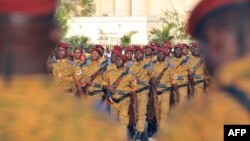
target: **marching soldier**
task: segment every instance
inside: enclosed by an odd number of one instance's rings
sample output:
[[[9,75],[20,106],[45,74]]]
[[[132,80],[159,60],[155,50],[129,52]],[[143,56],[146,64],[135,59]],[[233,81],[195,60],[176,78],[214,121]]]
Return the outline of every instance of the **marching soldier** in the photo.
[[[112,71],[115,69],[116,69],[115,60],[116,62],[116,54],[113,52],[117,51],[121,53],[122,53],[123,49],[122,47],[118,46],[114,46],[114,47],[111,52],[111,61],[107,68],[107,72]]]
[[[124,50],[124,54],[127,60],[126,65],[126,67],[130,67],[133,63],[133,56],[134,48],[130,47],[125,47]]]
[[[100,52],[101,53],[100,58],[100,62],[102,62],[106,60],[105,56],[104,58],[104,54],[105,48],[101,45],[98,44],[93,47],[97,48]]]
[[[85,139],[93,141],[110,141],[125,140],[120,129],[116,124],[106,117],[101,115],[88,105],[76,100],[63,95],[61,91],[57,91],[53,84],[48,78],[45,61],[50,52],[52,51],[59,39],[59,31],[55,26],[54,17],[54,13],[56,9],[56,0],[1,0],[0,9],[0,80],[0,114],[0,140],[19,141],[43,141],[47,140],[74,141],[81,141]]]
[[[208,77],[207,77],[204,59],[202,57],[201,59],[200,50],[197,44],[198,43],[192,43],[190,47],[191,47],[191,52],[192,56],[191,57],[191,65],[192,73],[194,80],[193,85],[194,83],[194,95],[199,96],[204,94],[205,87],[205,83],[206,83]]]
[[[117,68],[112,71],[106,72],[103,76],[103,84],[102,82],[103,88],[107,89],[107,93],[105,94],[105,98],[110,100],[111,104],[110,103],[111,113],[112,117],[118,120],[121,124],[122,125],[125,132],[127,131],[127,127],[129,123],[129,115],[128,115],[130,99],[126,98],[121,100],[120,98],[130,92],[134,91],[136,87],[135,79],[132,74],[129,73],[128,69],[123,65],[125,64],[127,60],[125,56],[118,51],[113,49],[113,53],[116,55],[116,59],[115,63]]]
[[[84,93],[91,97],[91,100],[96,101],[98,101],[102,99],[103,93],[101,85],[102,79],[102,70],[100,70],[100,60],[101,54],[100,50],[95,47],[90,49],[91,55],[91,61],[89,65],[87,66],[83,66],[82,69],[83,73],[84,73],[80,81],[81,81],[82,86],[84,90]]]
[[[145,66],[146,64],[143,59],[144,57],[144,50],[139,46],[134,46],[134,51],[135,49],[134,55],[136,60],[132,66],[131,67],[130,71],[132,75],[136,78],[137,87],[136,94],[134,98],[137,99],[136,103],[134,103],[133,110],[135,112],[136,126],[136,130],[137,132],[135,136],[134,135],[134,140],[138,140],[145,141],[147,140],[147,136],[145,132],[144,132],[146,120],[147,107],[149,90],[150,70],[146,69]]]
[[[250,0],[203,0],[196,6],[192,12],[188,22],[188,32],[193,36],[199,39],[200,46],[201,50],[205,56],[207,67],[214,80],[208,95],[201,97],[196,97],[184,106],[179,109],[168,122],[169,123],[162,131],[158,140],[179,141],[212,141],[222,141],[224,137],[223,135],[229,133],[224,133],[223,127],[225,124],[242,125],[250,125],[250,79],[249,74],[250,70],[249,65],[250,60],[249,56],[250,46],[250,39],[249,28],[250,22],[249,18],[250,14]]]
[[[158,127],[160,127],[162,123],[160,122],[164,119],[166,119],[170,110],[170,93],[172,85],[173,83],[174,85],[173,79],[172,81],[173,65],[170,63],[165,61],[167,55],[168,57],[169,55],[169,49],[165,47],[160,47],[162,48],[157,47],[159,48],[156,48],[158,52],[157,53],[157,62],[152,70],[151,75],[153,82],[154,105]]]
[[[69,92],[67,93],[71,93],[75,92],[75,84],[73,74],[74,76],[74,70],[72,65],[68,59],[66,58],[67,50],[69,46],[67,43],[63,43],[62,42],[58,43],[58,46],[55,51],[56,52],[57,62],[58,63],[53,64],[52,71],[53,80],[54,80],[56,86],[62,90]]]
[[[174,57],[171,62],[174,66],[175,71],[174,69],[173,79],[177,85],[174,89],[175,98],[175,102],[178,103],[182,103],[187,100],[188,96],[188,91],[189,81],[191,81],[193,82],[191,67],[190,62],[190,57],[188,56],[184,56],[183,53],[182,49],[186,47],[185,46],[184,44],[176,44],[174,50]],[[193,89],[191,89],[190,92],[191,94],[193,91]]]

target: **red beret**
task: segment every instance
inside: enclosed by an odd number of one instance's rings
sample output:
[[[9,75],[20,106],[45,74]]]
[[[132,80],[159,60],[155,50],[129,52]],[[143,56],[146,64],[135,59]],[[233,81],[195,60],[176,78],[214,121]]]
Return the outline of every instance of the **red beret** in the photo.
[[[134,48],[130,47],[125,47],[124,50],[126,52],[133,52],[134,50]]]
[[[71,46],[67,43],[63,42],[59,42],[57,46],[58,47],[62,47],[66,49],[67,49]]]
[[[113,53],[113,50],[116,50],[120,52],[121,54],[123,50],[124,49],[120,46],[116,45],[117,46],[114,46],[112,51]]]
[[[165,54],[166,55],[169,53],[168,48],[162,47],[157,47],[156,50],[161,52]]]
[[[227,6],[240,4],[248,2],[250,2],[249,0],[202,0],[194,9],[191,14],[188,21],[188,31],[192,36],[197,37],[197,31],[199,24],[203,21],[205,17],[214,11],[215,11],[222,8]]]
[[[90,50],[91,53],[95,51],[96,52],[100,55],[101,55],[101,51],[98,49],[94,47],[93,46]]]
[[[74,50],[78,49],[79,50],[82,52],[83,52],[82,48],[78,46],[74,48]]]
[[[98,49],[101,49],[103,52],[105,50],[103,46],[99,44],[98,44],[94,46]]]
[[[74,54],[71,52],[67,52],[67,56],[70,57],[74,57]]]
[[[180,44],[175,45],[175,48],[185,48],[183,47],[189,48],[189,46],[188,45],[184,43],[180,43]]]
[[[150,45],[150,46],[155,47],[160,47],[160,44],[158,42],[154,41],[155,42],[151,42]]]
[[[155,46],[147,45],[143,46],[144,48],[145,49],[150,48],[154,50],[155,50]]]
[[[196,42],[192,42],[190,46],[190,47],[197,48],[198,48],[198,43]]]
[[[136,45],[137,46],[133,46],[134,50],[137,51],[141,51],[139,52],[144,53],[144,51],[141,47]]]
[[[165,39],[162,46],[168,48],[172,48],[173,47],[170,41],[166,40]]]
[[[125,56],[126,55],[124,55],[117,50],[113,50],[113,52],[114,54],[122,59],[123,59],[124,62],[127,62],[127,60]]]
[[[0,3],[0,13],[3,14],[7,14],[16,13],[24,15],[33,16],[37,16],[46,15],[54,12],[56,7],[57,1],[58,0],[1,0]]]

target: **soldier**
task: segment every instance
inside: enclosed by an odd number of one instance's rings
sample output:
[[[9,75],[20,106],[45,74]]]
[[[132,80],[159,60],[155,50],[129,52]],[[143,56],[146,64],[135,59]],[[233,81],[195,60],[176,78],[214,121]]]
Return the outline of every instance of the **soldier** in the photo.
[[[105,88],[108,92],[112,93],[112,98],[110,108],[111,106],[111,114],[113,118],[119,120],[119,121],[123,127],[124,131],[127,131],[127,127],[129,123],[129,117],[128,113],[130,100],[129,98],[126,98],[120,101],[119,99],[124,95],[129,92],[134,91],[136,86],[135,79],[132,74],[128,74],[128,69],[124,65],[127,60],[126,57],[116,50],[113,50],[113,52],[116,56],[116,60],[115,63],[117,68],[112,71],[106,72],[103,76],[103,88]],[[106,97],[109,98],[110,100],[110,97]]]
[[[207,66],[209,71],[213,77],[213,82],[209,94],[204,97],[196,97],[191,101],[185,105],[180,110],[175,112],[175,114],[168,122],[169,124],[162,131],[159,140],[178,141],[185,141],[189,140],[196,141],[222,141],[224,137],[223,135],[229,133],[224,133],[223,127],[225,124],[242,125],[250,125],[250,89],[249,64],[250,60],[249,56],[250,50],[250,36],[249,28],[250,22],[249,18],[250,14],[250,0],[203,0],[196,6],[192,12],[188,22],[188,32],[199,40],[201,50],[205,57]]]
[[[118,46],[114,46],[113,50],[112,48],[111,57],[111,61],[107,68],[107,72],[112,71],[115,69],[116,69],[115,61],[116,59],[116,54],[113,52],[117,51],[121,53],[122,53],[123,49],[122,47]]]
[[[95,48],[96,48],[100,51],[101,55],[100,56],[100,62],[102,62],[106,60],[105,56],[104,58],[104,54],[105,48],[101,45],[97,44],[96,46],[95,44]]]
[[[85,90],[85,93],[92,97],[91,100],[95,101],[102,100],[102,98],[103,94],[101,85],[102,79],[102,72],[98,69],[100,69],[100,60],[101,54],[100,50],[94,47],[90,49],[91,55],[91,61],[89,65],[87,66],[82,67],[82,71],[84,72],[83,76],[80,81],[82,85]]]
[[[0,140],[34,141],[56,140],[65,141],[81,141],[86,138],[92,141],[101,141],[124,140],[120,128],[113,122],[104,116],[99,114],[91,108],[88,104],[83,104],[80,100],[71,99],[64,95],[59,91],[57,91],[47,76],[46,66],[45,61],[50,52],[52,51],[59,39],[59,32],[55,26],[53,15],[56,7],[56,0],[11,0],[1,0],[0,9],[0,67],[0,87],[1,91],[0,96]]]
[[[170,110],[170,92],[171,88],[174,83],[172,79],[172,75],[174,68],[172,64],[165,61],[167,55],[168,57],[170,53],[168,48],[163,47],[159,48],[160,47],[156,48],[158,52],[157,53],[157,62],[152,70],[151,75],[153,81],[153,85],[154,103],[155,111],[158,127],[162,126],[161,123],[162,120],[167,118],[168,114]]]
[[[182,48],[184,47],[185,49],[185,45],[181,44],[176,44],[174,50],[174,57],[171,62],[175,69],[174,71],[173,78],[173,79],[177,85],[178,86],[174,88],[175,98],[175,102],[178,103],[182,103],[187,100],[188,96],[188,87],[189,81],[193,81],[191,68],[190,61],[190,57],[188,56],[184,56],[183,53]],[[194,89],[190,90],[193,91],[193,90]]]
[[[135,115],[135,119],[137,119],[136,124],[136,130],[137,132],[135,136],[134,135],[134,140],[139,140],[143,141],[147,140],[147,136],[145,132],[144,132],[146,120],[147,106],[148,101],[149,87],[150,73],[148,69],[144,69],[144,67],[146,64],[143,59],[144,57],[144,50],[139,46],[134,46],[134,50],[135,50],[134,54],[136,61],[131,67],[130,71],[134,76],[136,78],[137,86],[137,90],[136,97],[137,101],[133,107],[134,112],[136,112]]]
[[[83,51],[79,46],[78,46],[74,48],[74,56],[72,64],[73,63],[72,65],[75,67],[78,66],[80,67],[82,62],[81,58]]]
[[[72,65],[68,59],[66,58],[67,50],[69,46],[69,44],[61,42],[59,42],[57,47],[55,51],[56,52],[57,62],[58,63],[53,64],[52,71],[53,80],[54,80],[56,86],[62,90],[66,91],[70,93],[74,93],[76,89],[75,90],[74,79],[73,74],[74,76],[74,70]]]
[[[124,52],[125,50],[124,54],[127,60],[126,65],[126,67],[130,67],[133,63],[133,55],[134,49],[131,47],[125,47]]]
[[[205,80],[206,82],[208,77],[207,72],[205,67],[205,63],[203,58],[201,58],[200,50],[197,44],[198,43],[192,43],[191,46],[191,53],[192,55],[190,59],[191,59],[192,74],[194,79],[193,85],[194,83],[194,95],[199,96],[204,94],[205,86]]]

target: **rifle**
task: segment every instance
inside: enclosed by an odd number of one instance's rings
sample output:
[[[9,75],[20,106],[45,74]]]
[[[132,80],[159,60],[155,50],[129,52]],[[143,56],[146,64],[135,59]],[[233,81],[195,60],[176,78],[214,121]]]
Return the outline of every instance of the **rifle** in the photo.
[[[104,70],[105,72],[109,63],[108,60],[106,60],[101,63],[101,67],[89,77],[90,79],[90,81],[94,81],[98,75],[104,72]],[[83,86],[85,87],[82,87],[83,92],[86,93],[87,93],[87,86]],[[99,87],[101,87],[100,85]]]
[[[170,64],[167,65],[167,66],[163,68],[163,69],[156,79],[153,81],[153,97],[154,101],[155,113],[157,116],[156,115],[157,119],[157,121],[158,123],[160,119],[159,118],[160,112],[158,100],[157,88],[160,82],[160,81],[162,78],[165,72],[169,68]]]
[[[129,70],[129,68],[127,68],[126,71],[123,72],[116,80],[112,85],[113,88],[117,88],[122,79],[128,74]],[[111,99],[112,93],[108,90],[107,90],[105,95],[104,98],[106,100],[110,100],[111,103],[113,103],[113,100]]]
[[[177,67],[176,65],[176,72],[178,73],[180,70],[182,65],[183,65],[188,61],[189,57],[188,55],[186,58],[181,61],[178,65]]]
[[[147,70],[153,67],[151,66],[157,62],[157,60],[152,61],[151,59],[151,61],[143,66],[143,69],[147,69]]]
[[[91,61],[91,57],[87,57],[83,63],[79,65],[81,66],[81,67],[89,65]]]

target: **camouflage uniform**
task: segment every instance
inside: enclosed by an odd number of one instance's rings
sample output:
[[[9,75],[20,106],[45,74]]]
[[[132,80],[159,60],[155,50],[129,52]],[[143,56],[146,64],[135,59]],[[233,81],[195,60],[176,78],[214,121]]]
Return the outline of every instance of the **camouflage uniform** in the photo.
[[[93,97],[93,100],[97,101],[102,99],[103,94],[101,86],[102,80],[102,74],[100,74],[91,82],[93,82],[93,86],[87,86],[87,92],[89,96]],[[84,80],[89,79],[92,74],[99,70],[100,66],[100,60],[99,60],[95,62],[94,61],[90,61],[92,62],[87,66],[82,67],[82,72],[83,70],[84,74],[81,81],[86,81]]]
[[[146,118],[147,108],[148,98],[149,90],[147,89],[141,92],[136,94],[137,98],[137,106],[138,104],[137,118],[136,127],[137,131],[142,132],[144,131]],[[144,69],[143,68],[145,64],[143,60],[139,62],[134,62],[134,64],[132,65],[130,70],[131,72],[135,77],[137,81],[137,89],[139,89],[143,88],[147,86],[150,78],[150,75],[148,70]]]
[[[173,72],[172,68],[173,66],[169,64],[164,61],[165,62],[159,62],[155,63],[154,67],[151,72],[151,77],[153,78],[157,78],[165,67],[169,65],[170,65],[166,71],[164,73],[161,79],[157,88],[157,92],[159,92],[163,90],[164,89],[171,87],[171,86],[173,82],[172,77],[171,77]],[[162,119],[166,119],[168,114],[170,110],[170,90],[167,91],[159,94],[157,94],[158,100],[158,102],[154,101],[155,106],[157,103],[158,105],[158,109],[154,109],[156,110],[156,116],[159,121],[156,122],[160,125]]]
[[[222,141],[224,137],[223,134],[223,126],[226,124],[250,124],[250,116],[249,111],[240,104],[237,100],[230,96],[227,92],[223,91],[220,87],[232,85],[244,92],[246,97],[250,100],[250,86],[249,88],[250,80],[249,73],[250,69],[249,65],[246,65],[250,60],[249,58],[245,58],[231,64],[225,67],[219,71],[218,76],[221,76],[215,80],[220,80],[220,84],[213,84],[209,95],[202,97],[195,97],[192,102],[188,103],[175,112],[168,122],[167,120],[168,125],[163,128],[160,134],[159,140],[178,141],[185,141],[189,140],[196,141]]]
[[[129,123],[129,117],[128,113],[130,100],[131,99],[127,98],[122,101],[118,103],[114,103],[110,105],[111,109],[111,113],[112,117],[119,120],[120,122],[124,127],[128,125]],[[135,83],[135,79],[132,74],[127,74],[121,81],[116,89],[117,91],[116,93],[112,95],[113,98],[118,99],[123,95],[134,90],[135,90],[136,85]],[[121,70],[117,69],[114,69],[116,70],[106,72],[104,76],[103,74],[103,80],[102,85],[112,85],[117,79],[126,69]]]
[[[60,88],[61,89],[67,91],[71,93],[75,91],[75,88],[73,74],[74,76],[74,70],[72,65],[68,59],[60,59],[62,60],[57,60],[57,63],[53,64],[52,74],[56,87]]]
[[[28,75],[24,76],[15,76],[10,83],[12,85],[5,85],[0,76],[0,90],[1,88],[0,101],[1,104],[0,109],[0,139],[1,141],[5,140],[10,141],[16,140],[21,141],[42,141],[46,140],[61,141],[81,141],[87,139],[87,140],[96,141],[126,140],[126,138],[123,134],[123,130],[115,123],[99,113],[96,112],[88,103],[77,100],[76,102],[74,98],[68,98],[64,93],[53,87],[53,85],[45,75]]]
[[[202,63],[201,65],[193,75],[194,77],[194,84],[195,82],[194,91],[194,95],[195,95],[199,96],[204,94],[204,82],[206,78],[205,71],[205,66],[204,62],[201,61],[203,61],[202,58],[193,56],[190,58],[191,68],[194,73],[194,71],[195,67],[199,65],[201,63]]]
[[[186,86],[180,87],[178,87],[179,93],[179,103],[182,103],[186,101],[188,96],[188,86],[187,88],[188,82],[188,75],[192,74],[191,73],[191,69],[190,60],[188,59],[183,65],[179,66],[179,65],[182,61],[186,59],[186,56],[182,56],[181,58],[173,58],[171,62],[172,62],[173,67],[175,68],[174,72],[172,76],[173,83],[175,83],[177,85],[185,85],[186,83]]]

